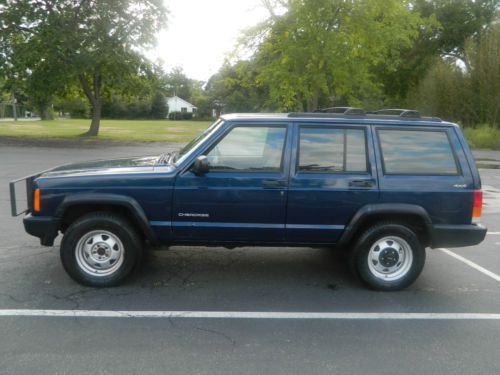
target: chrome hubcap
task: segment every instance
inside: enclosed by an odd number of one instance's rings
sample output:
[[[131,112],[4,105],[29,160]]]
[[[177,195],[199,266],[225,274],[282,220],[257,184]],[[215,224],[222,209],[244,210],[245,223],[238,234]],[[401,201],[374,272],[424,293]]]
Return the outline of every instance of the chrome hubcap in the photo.
[[[110,232],[101,230],[86,233],[78,242],[75,252],[77,263],[81,270],[93,276],[108,276],[114,273],[122,265],[124,258],[123,256],[124,250],[123,244],[117,236]]]
[[[403,278],[409,271],[413,261],[413,256],[410,245],[402,238],[395,236],[388,236],[376,241],[370,249],[368,256],[368,266],[372,274],[378,278],[387,281],[393,281]]]

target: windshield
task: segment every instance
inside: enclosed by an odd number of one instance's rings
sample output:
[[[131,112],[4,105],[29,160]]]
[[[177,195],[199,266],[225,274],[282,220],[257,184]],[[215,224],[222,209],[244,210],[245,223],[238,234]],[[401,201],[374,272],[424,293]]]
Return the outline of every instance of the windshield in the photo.
[[[216,129],[222,122],[222,120],[218,120],[208,128],[206,130],[191,141],[185,146],[174,156],[173,161],[176,165],[180,164],[190,153],[194,149]]]

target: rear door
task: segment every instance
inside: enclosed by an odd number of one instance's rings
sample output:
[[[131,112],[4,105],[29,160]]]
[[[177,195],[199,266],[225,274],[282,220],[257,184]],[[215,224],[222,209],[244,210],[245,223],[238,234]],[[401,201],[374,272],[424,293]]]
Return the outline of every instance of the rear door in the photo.
[[[289,146],[287,146],[288,123],[237,123],[230,125],[214,144],[202,152],[209,159],[210,171],[202,176],[197,176],[188,169],[177,177],[175,185],[172,226],[175,239],[189,241],[237,242],[241,241],[257,243],[263,242],[283,242],[285,237],[285,215],[287,192],[287,173],[289,165]]]
[[[331,244],[336,242],[351,218],[359,208],[366,204],[377,202],[379,193],[376,178],[375,158],[372,148],[372,136],[369,125],[332,125],[309,123],[294,125],[294,149],[291,168],[288,198],[286,237],[288,242],[317,243]]]

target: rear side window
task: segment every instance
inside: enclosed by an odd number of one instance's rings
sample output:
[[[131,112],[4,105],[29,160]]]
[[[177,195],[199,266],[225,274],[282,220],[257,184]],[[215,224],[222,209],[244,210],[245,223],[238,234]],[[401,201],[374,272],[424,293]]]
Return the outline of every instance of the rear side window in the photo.
[[[393,130],[385,129],[378,131],[384,166],[384,170],[386,174],[427,175],[454,175],[458,174],[458,169],[446,131],[436,130],[437,131],[423,130]]]
[[[350,129],[317,127],[301,127],[300,132],[299,158],[298,171],[308,173],[362,173],[367,172],[365,131],[362,129]]]

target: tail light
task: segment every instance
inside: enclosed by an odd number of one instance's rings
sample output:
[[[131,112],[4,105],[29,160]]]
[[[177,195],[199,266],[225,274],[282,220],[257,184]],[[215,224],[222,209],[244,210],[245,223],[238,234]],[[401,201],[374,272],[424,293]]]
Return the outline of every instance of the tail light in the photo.
[[[482,214],[483,194],[481,190],[475,190],[473,193],[473,198],[472,219],[472,223],[476,223],[480,222],[480,219]]]
[[[33,208],[35,212],[40,212],[40,189],[38,188],[36,189],[35,189],[34,193]]]

